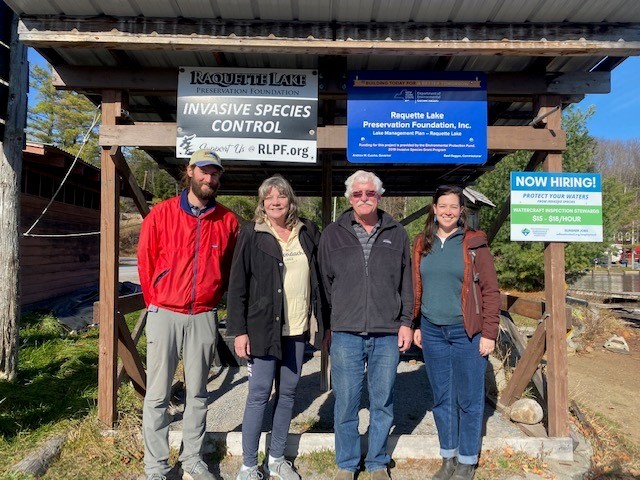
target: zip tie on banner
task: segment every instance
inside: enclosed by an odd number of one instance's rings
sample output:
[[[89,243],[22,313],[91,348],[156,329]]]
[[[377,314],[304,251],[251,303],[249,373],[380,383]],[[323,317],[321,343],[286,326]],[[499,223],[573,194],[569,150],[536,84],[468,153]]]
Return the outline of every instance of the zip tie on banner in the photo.
[[[58,188],[53,195],[49,202],[28,230],[21,235],[25,237],[45,237],[52,238],[76,236],[85,236],[98,234],[101,232],[90,232],[73,234],[32,234],[30,233],[44,216],[58,195],[72,171],[89,138],[101,115],[100,110],[99,111],[100,105],[96,107],[98,110],[95,115],[91,125],[85,134],[80,148],[67,172],[63,178]]]

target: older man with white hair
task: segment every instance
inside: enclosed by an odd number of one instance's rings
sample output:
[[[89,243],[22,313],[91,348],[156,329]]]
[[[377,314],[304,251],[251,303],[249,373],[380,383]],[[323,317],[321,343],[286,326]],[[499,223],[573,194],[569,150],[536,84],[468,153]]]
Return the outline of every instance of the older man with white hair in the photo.
[[[345,181],[347,197],[351,207],[323,231],[319,247],[319,262],[325,289],[331,308],[331,376],[335,399],[334,422],[336,460],[339,470],[334,480],[352,480],[359,465],[361,453],[358,426],[358,415],[366,370],[370,404],[370,422],[367,455],[364,463],[373,480],[389,480],[388,467],[391,458],[387,452],[387,441],[393,421],[393,397],[399,354],[409,349],[412,341],[412,314],[413,298],[409,240],[405,229],[387,213],[378,208],[378,202],[384,191],[381,181],[373,172],[358,170]]]

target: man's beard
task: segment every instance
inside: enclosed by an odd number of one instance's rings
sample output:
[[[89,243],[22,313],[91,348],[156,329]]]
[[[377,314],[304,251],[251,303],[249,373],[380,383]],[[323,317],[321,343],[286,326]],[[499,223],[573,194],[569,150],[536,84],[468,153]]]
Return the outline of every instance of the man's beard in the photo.
[[[205,191],[202,189],[202,185],[200,184],[192,177],[190,183],[190,190],[198,199],[204,203],[208,202],[216,196],[217,190],[212,187],[211,184],[206,184],[209,186],[209,190]]]

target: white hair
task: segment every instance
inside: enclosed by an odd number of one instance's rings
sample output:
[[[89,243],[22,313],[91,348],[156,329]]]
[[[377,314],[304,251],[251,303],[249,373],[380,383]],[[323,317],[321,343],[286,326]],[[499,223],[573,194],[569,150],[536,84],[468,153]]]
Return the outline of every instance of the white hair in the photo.
[[[357,183],[366,183],[373,182],[377,195],[382,195],[385,191],[382,182],[379,177],[372,172],[362,170],[358,170],[346,179],[345,184],[346,188],[345,195],[346,199],[350,197],[353,191],[353,185]]]

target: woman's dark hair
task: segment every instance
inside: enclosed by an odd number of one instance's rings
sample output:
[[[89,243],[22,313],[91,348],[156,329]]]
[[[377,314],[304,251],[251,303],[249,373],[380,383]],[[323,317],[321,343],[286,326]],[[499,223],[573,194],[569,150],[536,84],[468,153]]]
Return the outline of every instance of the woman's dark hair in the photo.
[[[462,187],[447,185],[440,185],[435,191],[432,202],[429,206],[424,229],[421,234],[422,238],[422,255],[426,255],[430,253],[435,239],[438,228],[434,212],[434,205],[437,205],[439,198],[445,195],[454,194],[458,196],[461,208],[460,218],[457,224],[466,232],[469,228],[467,220],[466,209],[464,208],[465,200]]]

